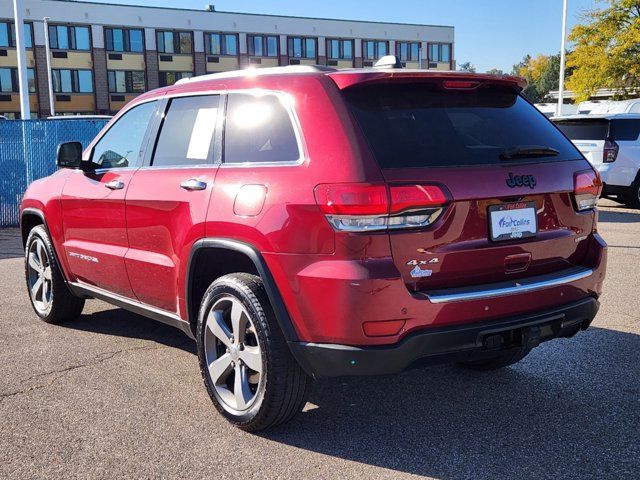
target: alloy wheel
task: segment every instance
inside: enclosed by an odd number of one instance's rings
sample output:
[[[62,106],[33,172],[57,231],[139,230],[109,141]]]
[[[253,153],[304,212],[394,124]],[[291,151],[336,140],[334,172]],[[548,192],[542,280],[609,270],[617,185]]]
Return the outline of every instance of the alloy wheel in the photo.
[[[216,396],[225,410],[237,415],[248,410],[258,398],[263,378],[263,368],[262,353],[255,327],[246,309],[236,297],[224,296],[215,302],[207,316],[204,337],[205,356],[211,381]]]
[[[42,314],[47,314],[52,302],[52,274],[51,265],[44,242],[39,238],[36,237],[29,247],[28,254],[28,283],[31,299],[34,306],[37,311]]]

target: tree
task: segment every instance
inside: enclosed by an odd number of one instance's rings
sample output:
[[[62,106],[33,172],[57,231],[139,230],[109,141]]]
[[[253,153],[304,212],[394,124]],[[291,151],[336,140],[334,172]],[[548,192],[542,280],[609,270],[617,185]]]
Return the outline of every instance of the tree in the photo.
[[[489,70],[488,69],[486,73],[488,74],[495,75],[504,75],[504,73],[502,70],[495,68],[493,68]]]
[[[567,66],[574,69],[573,73],[567,81],[567,88],[577,93],[577,101],[585,100],[600,88],[610,88],[617,91],[617,98],[627,98],[637,94],[640,89],[640,0],[606,0],[609,7],[589,11],[584,16],[585,24],[575,26],[568,37],[575,45],[574,50],[568,55]]]
[[[466,62],[459,65],[459,70],[462,71],[474,73],[476,72],[476,68],[470,62]]]
[[[514,65],[512,73],[526,79],[528,83],[527,87],[523,90],[523,95],[532,102],[536,103],[550,100],[548,92],[559,89],[559,78],[560,54],[549,56],[540,54],[535,57],[527,54],[520,63]],[[567,75],[572,74],[571,70],[567,70]]]

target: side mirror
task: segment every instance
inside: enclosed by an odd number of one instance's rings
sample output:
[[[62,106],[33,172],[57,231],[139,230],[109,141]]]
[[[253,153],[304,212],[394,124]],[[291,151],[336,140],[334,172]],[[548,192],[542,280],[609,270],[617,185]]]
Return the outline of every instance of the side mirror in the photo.
[[[57,166],[61,168],[81,168],[82,154],[83,148],[81,142],[67,142],[59,145],[57,151]]]

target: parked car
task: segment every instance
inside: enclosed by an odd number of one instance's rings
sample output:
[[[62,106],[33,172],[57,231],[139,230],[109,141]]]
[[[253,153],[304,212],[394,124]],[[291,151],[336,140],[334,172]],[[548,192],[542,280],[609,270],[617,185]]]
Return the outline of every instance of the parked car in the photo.
[[[613,114],[623,114],[627,113],[632,114],[640,114],[640,98],[632,99],[621,101],[611,101],[601,102],[597,104],[591,109],[589,113],[598,115]]]
[[[544,114],[548,118],[552,117],[556,115],[558,106],[557,102],[551,103],[538,103],[533,105]],[[578,105],[572,104],[563,104],[563,115],[570,115],[578,113]]]
[[[602,196],[609,198],[613,198],[634,208],[640,208],[640,114],[614,114],[598,115],[593,113],[586,116],[559,117],[552,120],[577,147],[599,172],[603,180],[604,186]]]
[[[47,117],[47,120],[108,120],[113,117],[109,115],[94,115],[90,114],[84,115],[77,114],[79,115],[73,114],[75,115],[59,115],[51,116]]]
[[[218,411],[239,428],[255,431],[283,423],[303,408],[313,377],[390,374],[418,365],[455,361],[474,370],[492,370],[518,362],[543,341],[572,336],[588,327],[595,316],[605,274],[606,247],[597,230],[596,201],[602,187],[597,172],[549,120],[519,95],[524,84],[520,78],[456,72],[385,69],[338,70],[316,67],[285,67],[205,76],[143,94],[124,107],[84,152],[77,142],[60,145],[57,161],[60,171],[29,186],[20,207],[28,292],[36,315],[49,324],[70,321],[80,315],[86,298],[98,298],[179,328],[195,340],[204,384]]]

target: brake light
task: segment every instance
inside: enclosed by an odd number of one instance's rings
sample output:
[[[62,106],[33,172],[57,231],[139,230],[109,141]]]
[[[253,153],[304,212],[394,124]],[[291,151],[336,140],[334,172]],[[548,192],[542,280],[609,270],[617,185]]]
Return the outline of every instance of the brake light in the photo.
[[[443,88],[448,89],[473,89],[479,86],[480,82],[476,81],[456,80],[446,80],[442,82]]]
[[[615,161],[617,157],[619,150],[619,146],[614,140],[607,139],[605,141],[603,153],[603,163],[610,163]]]
[[[316,186],[315,195],[317,203],[335,230],[356,232],[406,228],[416,228],[430,225],[438,218],[448,200],[447,193],[438,185],[396,185],[351,183],[353,184],[324,184]]]
[[[576,173],[574,177],[574,194],[576,205],[576,209],[579,211],[584,211],[595,208],[602,189],[602,181],[599,174],[592,170],[585,171]]]

